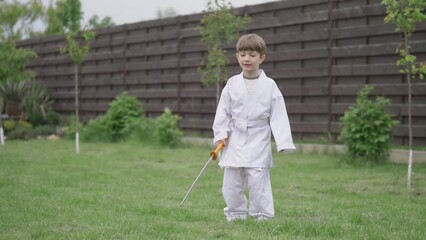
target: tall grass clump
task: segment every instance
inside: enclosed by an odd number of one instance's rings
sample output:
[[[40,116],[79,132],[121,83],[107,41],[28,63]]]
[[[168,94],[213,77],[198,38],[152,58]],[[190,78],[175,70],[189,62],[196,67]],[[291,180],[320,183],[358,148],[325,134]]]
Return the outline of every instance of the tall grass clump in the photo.
[[[391,116],[385,112],[385,107],[390,104],[390,100],[383,97],[377,97],[375,101],[370,100],[368,97],[369,92],[374,88],[368,84],[358,93],[355,106],[351,106],[340,120],[343,124],[343,128],[341,133],[341,137],[347,148],[347,160],[353,163],[357,162],[364,163],[381,163],[387,160],[389,156],[390,148],[391,131],[393,127],[397,125],[398,121],[393,121]]]

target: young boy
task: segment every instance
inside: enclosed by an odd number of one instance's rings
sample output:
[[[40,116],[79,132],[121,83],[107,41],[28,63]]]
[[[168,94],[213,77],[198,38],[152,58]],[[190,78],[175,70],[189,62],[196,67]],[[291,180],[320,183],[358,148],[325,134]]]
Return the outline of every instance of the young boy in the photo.
[[[270,169],[273,165],[271,146],[271,131],[274,137],[279,152],[287,151],[295,149],[292,139],[290,126],[283,97],[274,80],[266,76],[263,70],[259,69],[259,65],[265,60],[266,45],[263,39],[255,34],[248,34],[240,37],[236,47],[236,56],[242,69],[242,73],[231,77],[224,88],[217,109],[213,125],[214,137],[214,143],[224,142],[225,146],[219,164],[224,170],[223,184],[222,191],[226,205],[224,212],[227,220],[231,221],[239,219],[246,219],[247,213],[257,220],[266,220],[274,217],[274,208],[270,177]],[[246,185],[248,187],[250,204],[248,210],[245,192]]]

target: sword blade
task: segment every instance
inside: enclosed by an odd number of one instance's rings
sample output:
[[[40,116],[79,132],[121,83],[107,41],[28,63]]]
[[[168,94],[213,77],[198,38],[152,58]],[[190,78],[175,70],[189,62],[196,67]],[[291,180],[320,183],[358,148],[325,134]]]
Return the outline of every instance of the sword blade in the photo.
[[[211,161],[212,161],[213,157],[213,155],[206,163],[202,169],[199,173],[195,180],[187,192],[185,196],[179,206],[180,208],[186,200],[189,195],[194,187],[198,180],[205,170]]]

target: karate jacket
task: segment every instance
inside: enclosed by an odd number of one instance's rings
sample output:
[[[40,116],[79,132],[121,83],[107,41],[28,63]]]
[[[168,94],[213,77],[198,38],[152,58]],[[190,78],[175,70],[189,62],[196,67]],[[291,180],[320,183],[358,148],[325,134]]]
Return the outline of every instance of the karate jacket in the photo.
[[[277,145],[277,151],[287,151],[295,149],[292,138],[290,125],[283,96],[276,84],[275,81],[267,77],[263,70],[259,78],[255,84],[252,91],[248,93],[242,73],[231,77],[222,91],[219,103],[217,109],[213,125],[214,139],[214,144],[227,137],[229,141],[223,151],[219,164],[222,167],[264,167],[268,168],[273,166],[271,143],[271,131]]]

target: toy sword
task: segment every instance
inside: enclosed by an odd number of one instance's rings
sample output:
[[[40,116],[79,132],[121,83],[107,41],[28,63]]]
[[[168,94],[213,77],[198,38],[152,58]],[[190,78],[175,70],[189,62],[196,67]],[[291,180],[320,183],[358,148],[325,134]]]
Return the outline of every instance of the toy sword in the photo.
[[[198,180],[205,170],[211,161],[217,159],[218,154],[224,146],[225,145],[221,142],[216,149],[211,151],[210,153],[210,157],[211,156],[202,169],[189,189],[186,194],[179,206],[180,207],[181,207],[194,187]]]

